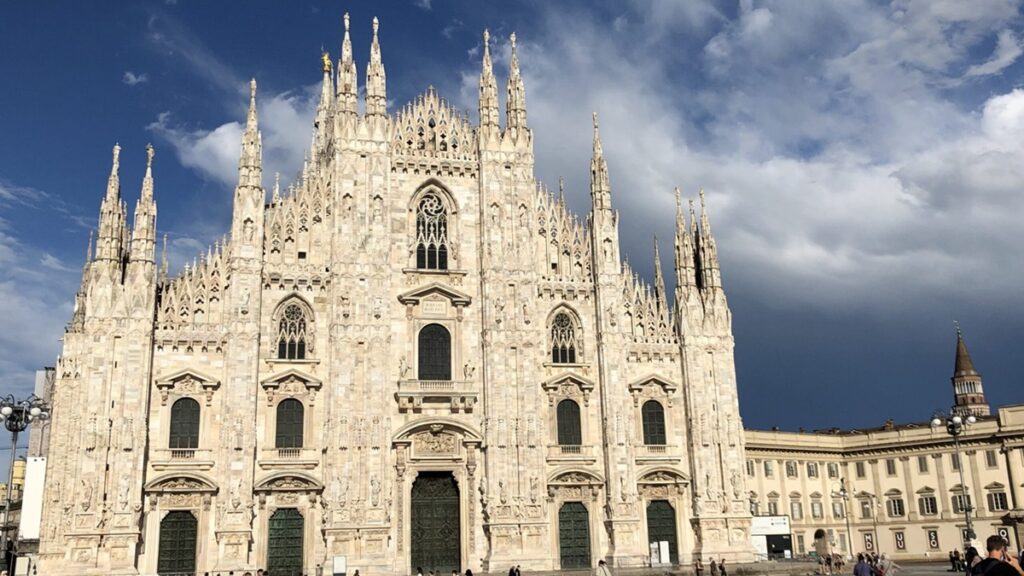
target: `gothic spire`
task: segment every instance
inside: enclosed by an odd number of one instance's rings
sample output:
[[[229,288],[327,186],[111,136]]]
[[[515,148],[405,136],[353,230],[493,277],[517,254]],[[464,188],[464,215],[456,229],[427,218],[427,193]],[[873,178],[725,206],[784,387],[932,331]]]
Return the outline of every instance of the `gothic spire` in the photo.
[[[386,117],[386,79],[384,67],[382,63],[381,52],[378,36],[379,24],[378,18],[373,17],[373,35],[370,53],[370,60],[367,70],[366,93],[366,116],[371,117]]]
[[[489,31],[485,29],[483,35],[483,57],[479,88],[479,104],[480,126],[492,129],[497,129],[499,124],[498,113],[498,101],[496,84],[489,47]]]
[[[675,246],[675,262],[677,301],[681,296],[683,291],[696,286],[693,238],[684,215],[679,188],[675,187],[676,211]],[[690,203],[691,221],[694,221],[692,201]]]
[[[720,272],[716,245],[712,234],[703,188],[699,192],[701,206],[699,251],[701,268],[702,288],[721,288]]]
[[[321,57],[321,66],[323,75],[321,96],[316,113],[314,124],[315,130],[314,142],[316,153],[325,150],[330,139],[332,111],[334,99],[334,89],[332,75],[332,64],[329,52],[323,51]]]
[[[111,200],[120,199],[119,170],[120,163],[119,158],[121,148],[118,143],[115,143],[112,154],[113,155],[111,171],[109,176],[105,198]]]
[[[598,117],[596,112],[593,112],[593,150],[591,168],[591,189],[592,201],[594,210],[611,208],[611,194],[607,163],[604,157],[599,131]]]
[[[665,282],[663,274],[658,240],[656,234],[654,237],[654,259],[655,281],[655,294],[658,312],[662,319],[666,318],[665,314],[668,308],[667,304]]]
[[[511,51],[511,57],[507,87],[507,109],[506,128],[512,132],[515,137],[519,131],[527,131],[526,114],[525,89],[520,72],[516,46],[516,36],[514,32],[510,35]]]
[[[245,186],[257,188],[262,186],[262,150],[261,135],[258,128],[258,121],[256,103],[256,91],[257,85],[254,78],[250,83],[250,102],[247,117],[246,127],[242,137],[240,161],[239,166],[239,187]]]
[[[125,248],[126,225],[125,221],[127,209],[120,195],[119,170],[120,164],[119,158],[121,147],[116,143],[113,149],[112,167],[108,181],[106,193],[101,203],[97,235],[96,254],[96,259],[113,262],[120,262]]]
[[[131,248],[130,261],[154,262],[155,256],[156,230],[155,231],[156,205],[153,197],[154,189],[152,166],[155,153],[152,144],[147,144],[147,164],[140,197],[136,205],[134,216],[134,223],[131,241]]]
[[[954,412],[966,415],[985,416],[989,415],[991,411],[984,394],[981,375],[976,371],[966,345],[958,322],[955,322],[957,340],[955,358],[954,373],[951,379],[954,389]]]
[[[344,14],[344,37],[337,72],[337,91],[339,111],[354,116],[358,112],[357,93],[357,72],[353,57],[352,43],[350,37],[350,22],[349,13]]]

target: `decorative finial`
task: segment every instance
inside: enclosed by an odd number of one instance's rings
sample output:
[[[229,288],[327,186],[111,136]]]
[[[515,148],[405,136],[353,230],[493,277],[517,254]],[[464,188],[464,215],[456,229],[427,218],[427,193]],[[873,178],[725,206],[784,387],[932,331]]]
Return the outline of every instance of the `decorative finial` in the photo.
[[[155,150],[152,144],[148,143],[146,147],[147,153],[147,170],[151,169],[153,160],[155,155]]]
[[[701,188],[699,192],[700,201],[702,210],[704,210],[706,206],[705,198],[705,194],[703,188]]]
[[[372,21],[373,31],[375,38],[377,34],[379,29],[379,21],[377,17],[374,17]]]
[[[679,187],[678,186],[674,188],[675,198],[676,205],[677,209],[681,210],[681,195]]]
[[[255,100],[257,85],[255,78],[252,78],[250,82],[250,98],[251,100]]]
[[[596,111],[595,111],[593,112],[592,113],[593,127],[595,131],[596,133],[599,127],[598,119],[598,115]]]
[[[116,173],[119,168],[119,158],[121,147],[116,142],[113,148],[113,152],[112,173]]]
[[[483,33],[483,41],[485,45],[485,49],[489,43],[490,33],[489,35],[489,30],[485,28],[484,32]]]
[[[332,65],[329,53],[322,49],[322,57],[321,55],[322,63],[322,71],[325,73],[330,73],[332,69]]]
[[[350,17],[348,12],[345,12],[343,18],[344,24],[344,28],[346,33],[349,32],[350,24]]]
[[[516,49],[516,35],[513,31],[510,35],[510,39],[511,47],[513,51]]]
[[[958,338],[962,338],[962,335],[961,328],[958,321],[954,319],[954,324],[956,332]]]

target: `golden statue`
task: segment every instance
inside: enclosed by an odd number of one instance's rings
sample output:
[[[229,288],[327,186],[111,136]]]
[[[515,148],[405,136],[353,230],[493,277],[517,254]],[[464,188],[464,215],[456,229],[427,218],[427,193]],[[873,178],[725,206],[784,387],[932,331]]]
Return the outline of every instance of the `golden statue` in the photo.
[[[329,73],[332,69],[332,63],[328,52],[324,51],[322,54],[322,69],[324,73]]]

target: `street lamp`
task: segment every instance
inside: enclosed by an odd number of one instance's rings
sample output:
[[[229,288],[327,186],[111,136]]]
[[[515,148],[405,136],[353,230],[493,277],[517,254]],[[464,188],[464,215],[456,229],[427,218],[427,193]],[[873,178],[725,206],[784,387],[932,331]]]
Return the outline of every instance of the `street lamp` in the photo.
[[[18,435],[27,428],[34,421],[46,421],[50,415],[50,409],[45,400],[37,397],[34,394],[23,400],[17,400],[12,394],[0,399],[0,421],[11,434],[11,451],[6,494],[6,504],[4,508],[3,523],[0,529],[0,554],[5,554],[5,565],[9,559],[6,556],[7,549],[9,514],[11,506],[15,460]]]
[[[958,470],[960,478],[961,494],[966,525],[966,545],[970,546],[976,536],[973,527],[971,516],[972,506],[965,482],[963,469],[964,465],[961,453],[959,438],[966,428],[977,421],[974,415],[968,415],[964,417],[954,412],[948,415],[938,412],[933,417],[931,423],[932,429],[937,429],[945,425],[946,432],[953,437],[957,456]]]
[[[841,499],[843,503],[843,513],[845,520],[847,529],[846,533],[848,546],[847,547],[847,552],[850,558],[853,559],[853,546],[852,533],[849,514],[848,500],[850,495],[846,487],[845,478],[840,478],[840,488],[831,495]]]

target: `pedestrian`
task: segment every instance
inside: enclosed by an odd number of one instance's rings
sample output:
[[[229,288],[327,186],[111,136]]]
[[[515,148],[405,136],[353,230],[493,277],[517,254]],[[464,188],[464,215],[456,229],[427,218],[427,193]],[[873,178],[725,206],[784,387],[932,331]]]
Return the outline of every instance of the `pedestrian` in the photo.
[[[521,570],[520,565],[517,564],[515,567],[515,576],[521,576]]]
[[[830,544],[825,530],[818,528],[814,534],[814,541],[813,545],[818,558],[819,575],[824,576],[826,573],[826,561],[830,566],[831,555],[832,553]]]
[[[473,574],[472,570],[467,568],[465,572],[465,576],[473,576]]]
[[[598,565],[596,572],[596,576],[613,576],[609,568],[604,560],[599,560]]]
[[[515,566],[511,566],[508,572],[508,576],[516,576],[516,568]]]
[[[451,573],[451,576],[459,576],[457,570],[453,569]],[[356,576],[358,576],[357,574]]]
[[[417,567],[417,569],[416,576],[424,576],[422,567]]]
[[[720,576],[727,576],[726,563],[726,562],[724,558],[723,557],[720,561],[719,566],[719,570]]]
[[[1024,574],[1018,561],[1007,552],[1007,541],[997,534],[991,536],[986,540],[987,558],[978,562],[971,570],[971,574],[975,576],[1019,576]]]
[[[964,570],[964,566],[963,557],[959,549],[955,549],[953,553],[954,559],[955,564],[954,569],[955,572],[960,572]]]
[[[702,563],[699,558],[694,561],[693,565],[695,576],[703,576],[703,572],[704,568]]]
[[[981,561],[980,555],[975,547],[971,546],[966,548],[963,557],[963,561],[962,563],[964,571],[971,572],[976,564]]]
[[[948,556],[950,564],[950,572],[957,572],[957,556],[956,551],[951,550]]]
[[[710,575],[713,576],[720,576],[719,568],[717,562],[712,558],[710,566]]]
[[[360,573],[358,569],[356,569],[353,574],[353,576],[360,576]]]
[[[857,557],[857,562],[854,567],[853,572],[853,576],[873,576],[873,571],[864,553],[860,553]]]

